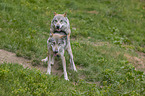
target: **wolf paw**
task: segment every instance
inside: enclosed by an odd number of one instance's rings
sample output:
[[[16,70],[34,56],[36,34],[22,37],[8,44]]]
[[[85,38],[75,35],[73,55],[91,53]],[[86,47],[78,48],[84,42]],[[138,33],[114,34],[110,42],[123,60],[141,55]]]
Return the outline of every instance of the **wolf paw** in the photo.
[[[69,81],[68,77],[67,79],[66,77],[65,80]]]
[[[46,58],[41,60],[43,62],[47,62],[48,60],[47,56]]]

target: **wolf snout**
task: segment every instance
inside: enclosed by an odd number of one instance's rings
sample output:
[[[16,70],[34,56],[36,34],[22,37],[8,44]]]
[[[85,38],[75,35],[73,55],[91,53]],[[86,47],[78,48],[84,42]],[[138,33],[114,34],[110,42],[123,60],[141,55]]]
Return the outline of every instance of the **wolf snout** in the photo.
[[[58,50],[55,50],[54,53],[57,54],[58,52]]]
[[[56,28],[59,29],[60,27],[61,26],[57,25]]]
[[[56,31],[61,31],[60,25],[57,25],[56,27]]]

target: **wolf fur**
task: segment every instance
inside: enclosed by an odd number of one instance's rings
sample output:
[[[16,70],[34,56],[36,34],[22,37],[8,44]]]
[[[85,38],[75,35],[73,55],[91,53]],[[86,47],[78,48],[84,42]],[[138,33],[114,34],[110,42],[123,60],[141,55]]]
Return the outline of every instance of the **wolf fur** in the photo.
[[[52,34],[52,36],[48,38],[47,42],[48,50],[48,57],[47,57],[41,61],[44,61],[45,63],[48,59],[49,56],[48,66],[47,73],[50,74],[51,74],[51,64],[54,64],[54,57],[56,56],[60,56],[61,60],[62,60],[64,75],[65,80],[69,80],[67,74],[66,67],[66,63],[64,53],[66,49],[70,57],[70,61],[71,67],[74,71],[77,71],[73,60],[73,56],[72,51],[70,45],[70,44],[71,43],[67,42],[67,38],[66,35],[62,35],[57,33],[54,34]]]
[[[66,13],[62,14],[57,14],[55,11],[54,13],[54,17],[52,21],[51,22],[50,35],[51,37],[52,33],[65,33],[66,34],[68,39],[67,39],[69,42],[71,32],[70,28],[70,24],[68,19],[66,15]]]

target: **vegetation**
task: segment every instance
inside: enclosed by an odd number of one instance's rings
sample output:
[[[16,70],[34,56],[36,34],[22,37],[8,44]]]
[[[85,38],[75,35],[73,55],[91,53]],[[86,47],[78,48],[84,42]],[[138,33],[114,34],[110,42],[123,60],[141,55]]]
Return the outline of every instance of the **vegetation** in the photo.
[[[72,84],[72,82],[66,81],[55,76],[47,75],[41,72],[34,69],[31,70],[26,68],[25,70],[22,66],[23,65],[13,64],[2,64],[0,67],[0,93],[3,96],[13,95],[14,96],[18,95],[23,96],[49,96],[47,95],[54,96],[79,96],[83,95],[88,96],[88,95],[92,96],[113,95],[133,95],[138,96],[142,94],[143,94],[144,90],[145,84],[143,76],[143,72],[137,71],[133,69],[135,68],[131,65],[127,65],[121,68],[120,69],[118,73],[116,75],[115,70],[107,69],[98,74],[99,79],[96,81],[100,81],[100,86],[93,84],[87,83],[86,80],[79,80],[75,83]],[[124,74],[120,72],[122,69],[123,70]]]
[[[138,57],[136,51],[140,52],[145,53],[145,26],[145,2],[142,0],[94,0],[90,1],[86,0],[74,0],[70,1],[64,0],[0,0],[0,48],[10,51],[15,52],[17,56],[21,56],[25,58],[30,59],[39,64],[41,59],[45,58],[47,51],[46,42],[49,36],[50,23],[53,17],[53,12],[62,13],[67,12],[67,15],[70,21],[72,33],[71,36],[71,40],[72,48],[74,56],[74,60],[78,70],[78,72],[76,73],[70,70],[68,66],[67,68],[70,81],[66,81],[62,78],[56,76],[50,75],[50,76],[43,73],[34,69],[24,69],[21,65],[15,64],[7,64],[5,63],[0,65],[0,93],[3,96],[7,96],[11,94],[13,96],[18,95],[23,96],[34,96],[38,95],[47,96],[45,95],[55,96],[60,95],[65,96],[82,96],[80,95],[89,96],[87,95],[94,96],[109,95],[111,96],[122,95],[126,96],[131,95],[136,96],[145,95],[145,76],[144,72],[140,71],[134,67],[134,64],[129,61],[124,54],[129,54],[130,56],[134,56]],[[69,61],[67,57],[67,64],[69,66]]]

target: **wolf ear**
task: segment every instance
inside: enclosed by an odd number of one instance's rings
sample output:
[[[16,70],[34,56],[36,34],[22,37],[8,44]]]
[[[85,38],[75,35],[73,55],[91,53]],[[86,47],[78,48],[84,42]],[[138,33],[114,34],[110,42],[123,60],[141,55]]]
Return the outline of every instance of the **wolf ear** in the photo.
[[[56,11],[55,13],[54,11],[54,16],[57,15]]]
[[[65,18],[67,15],[66,11],[63,15],[64,15]]]
[[[51,34],[52,37],[54,35],[52,31]]]

